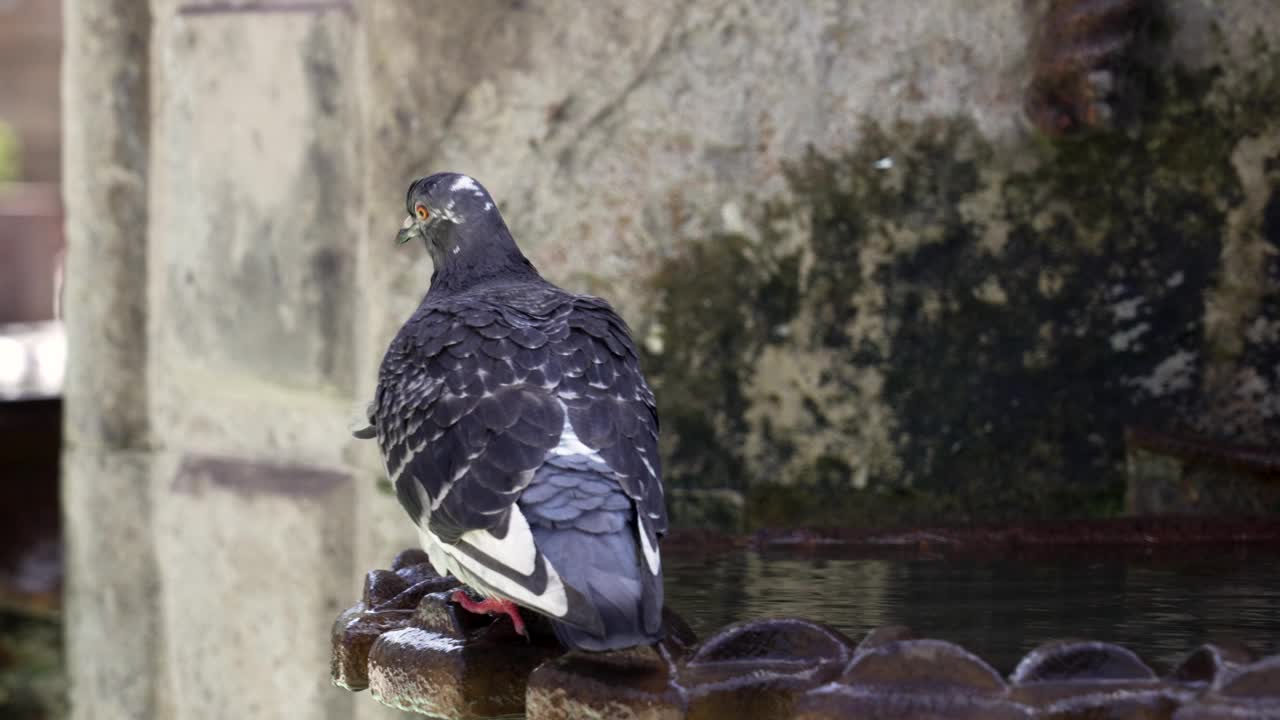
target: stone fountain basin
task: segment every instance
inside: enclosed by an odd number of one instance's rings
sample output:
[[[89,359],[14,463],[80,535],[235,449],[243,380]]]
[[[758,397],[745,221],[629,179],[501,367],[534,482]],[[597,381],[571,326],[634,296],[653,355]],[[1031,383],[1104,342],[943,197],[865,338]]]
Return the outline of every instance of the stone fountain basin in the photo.
[[[610,653],[563,652],[544,620],[530,616],[530,640],[516,636],[507,618],[493,620],[468,614],[448,599],[457,581],[436,575],[419,550],[405,550],[388,569],[369,572],[361,601],[341,614],[333,626],[332,680],[349,691],[369,690],[376,700],[394,708],[440,718],[493,718],[524,714],[532,720],[584,718],[656,718],[713,720],[877,718],[1178,718],[1280,718],[1280,655],[1260,658],[1244,646],[1208,644],[1192,649],[1173,670],[1162,677],[1127,647],[1091,640],[1067,639],[1046,643],[1027,653],[1007,677],[961,646],[942,640],[918,637],[906,626],[876,627],[857,640],[827,625],[802,618],[782,617],[734,623],[699,641],[679,615],[666,610],[667,638],[657,646]]]

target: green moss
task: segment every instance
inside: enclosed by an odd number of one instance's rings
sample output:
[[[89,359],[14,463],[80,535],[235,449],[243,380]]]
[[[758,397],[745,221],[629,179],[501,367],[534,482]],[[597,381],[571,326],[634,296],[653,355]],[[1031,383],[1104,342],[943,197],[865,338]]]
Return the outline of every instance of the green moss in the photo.
[[[671,522],[682,527],[692,527],[710,529],[729,534],[741,533],[745,528],[744,499],[741,493],[726,489],[698,490],[672,489],[667,496]]]
[[[64,672],[60,629],[56,621],[32,616],[0,608],[0,717],[19,719],[49,719],[67,716],[67,679]]]
[[[773,246],[755,245],[740,235],[722,235],[690,245],[686,253],[671,259],[656,283],[663,304],[656,319],[663,335],[677,340],[663,343],[665,351],[647,356],[645,366],[654,381],[655,391],[663,397],[662,418],[667,446],[666,468],[673,487],[742,488],[746,473],[740,451],[750,429],[745,415],[751,400],[746,394],[751,378],[752,359],[770,339],[771,330],[794,313],[798,301],[797,256],[769,254]]]
[[[661,404],[668,477],[674,487],[747,489],[747,512],[751,525],[842,524],[1111,515],[1121,511],[1124,492],[1122,428],[1135,422],[1167,427],[1193,424],[1203,402],[1198,394],[1208,355],[1203,324],[1207,296],[1216,286],[1229,212],[1246,197],[1231,156],[1242,139],[1280,129],[1280,54],[1273,53],[1229,78],[1220,71],[1174,68],[1150,79],[1136,131],[1089,134],[1060,143],[997,149],[965,117],[863,132],[859,145],[833,157],[811,152],[788,167],[790,192],[784,201],[746,200],[740,206],[761,208],[750,233],[693,238],[653,276],[663,348],[645,359]],[[763,376],[770,353],[806,359],[818,377],[788,385]],[[1179,356],[1192,358],[1185,381],[1153,391],[1156,368]],[[1256,353],[1275,362],[1275,347]]]
[[[20,174],[20,149],[17,135],[9,125],[0,120],[0,183],[17,180]]]

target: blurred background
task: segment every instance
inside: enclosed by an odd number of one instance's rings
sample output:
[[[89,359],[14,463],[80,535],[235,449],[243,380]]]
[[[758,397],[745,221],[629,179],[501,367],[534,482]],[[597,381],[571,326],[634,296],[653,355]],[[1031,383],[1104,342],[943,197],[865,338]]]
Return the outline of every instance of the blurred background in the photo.
[[[61,189],[61,126],[59,98],[62,34],[59,2],[0,2],[0,717],[62,717],[66,709],[66,687],[61,648],[62,544],[58,489],[65,341],[57,298],[61,277],[64,245]]]
[[[328,625],[357,595],[361,576],[416,539],[386,483],[374,447],[351,439],[346,426],[371,395],[384,346],[421,298],[431,271],[425,251],[394,246],[408,182],[436,170],[466,171],[486,183],[527,254],[554,283],[608,297],[631,324],[661,410],[675,554],[684,538],[818,539],[935,528],[1016,528],[1063,537],[1266,538],[1280,533],[1280,7],[1275,0],[954,0],[940,3],[596,2],[322,0],[0,0],[0,717],[378,717],[387,711],[328,685]],[[1059,571],[977,563],[958,580],[935,565],[829,565],[741,556],[725,565],[701,558],[674,562],[672,600],[706,626],[775,608],[773,588],[822,586],[818,601],[783,606],[854,627],[897,620],[899,606],[926,627],[1010,628],[1016,615],[952,616],[910,603],[955,581],[973,593],[962,607],[987,607],[1012,585],[1052,587],[1053,604],[1100,576],[1081,564]],[[1137,587],[1160,609],[1161,625],[1125,625],[1133,639],[1182,628],[1169,647],[1218,631],[1276,637],[1277,572],[1235,551],[1202,554],[1193,572],[1124,564],[1081,598],[1093,608]],[[1183,592],[1247,586],[1239,602],[1195,595],[1205,614],[1169,624]],[[1080,610],[1054,605],[1054,621],[1009,643],[1067,632]],[[1135,618],[1102,614],[1087,631],[1101,633]],[[754,589],[747,606],[714,599],[741,586]]]

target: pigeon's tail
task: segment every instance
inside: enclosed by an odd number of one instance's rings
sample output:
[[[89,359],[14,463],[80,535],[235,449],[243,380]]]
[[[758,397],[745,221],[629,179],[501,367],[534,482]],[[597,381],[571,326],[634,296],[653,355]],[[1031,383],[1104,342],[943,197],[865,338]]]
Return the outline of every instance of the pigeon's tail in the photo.
[[[578,589],[599,614],[604,631],[602,635],[552,619],[556,635],[566,647],[592,651],[605,651],[655,643],[661,639],[662,588],[660,578],[652,576],[643,568],[634,534],[623,531],[602,535],[569,529],[534,528],[534,536],[542,552],[560,570],[563,581]]]
[[[643,550],[635,504],[621,490],[616,481],[589,470],[552,467],[549,463],[539,472],[519,502],[528,520],[538,549],[558,571],[565,584],[573,587],[599,618],[603,634],[553,619],[552,623],[561,642],[569,648],[593,651],[611,650],[655,643],[662,638],[663,586],[659,567],[651,568]]]

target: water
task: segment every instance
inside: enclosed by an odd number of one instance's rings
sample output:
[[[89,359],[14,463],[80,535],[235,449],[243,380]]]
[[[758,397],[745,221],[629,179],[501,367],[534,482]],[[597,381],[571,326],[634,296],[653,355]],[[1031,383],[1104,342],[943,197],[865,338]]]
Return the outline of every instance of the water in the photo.
[[[1280,653],[1280,553],[1235,551],[1187,553],[1175,558],[1128,558],[1101,550],[1093,557],[1047,560],[825,558],[737,552],[707,558],[664,553],[667,604],[685,617],[702,638],[732,621],[782,615],[800,616],[834,625],[855,639],[872,627],[894,624],[909,625],[917,634],[959,643],[1008,674],[1024,653],[1043,641],[1069,637],[1112,641],[1130,648],[1162,673],[1197,645],[1207,641],[1241,641],[1263,654]]]

